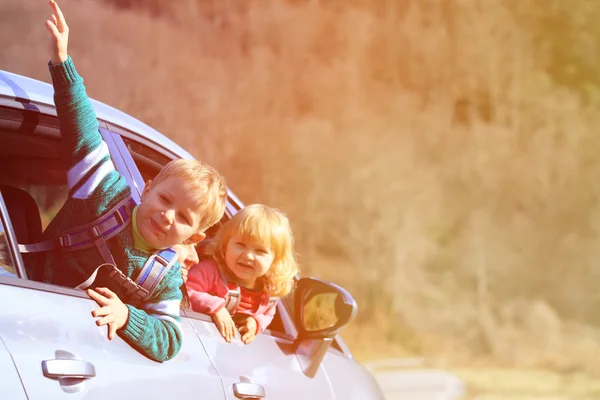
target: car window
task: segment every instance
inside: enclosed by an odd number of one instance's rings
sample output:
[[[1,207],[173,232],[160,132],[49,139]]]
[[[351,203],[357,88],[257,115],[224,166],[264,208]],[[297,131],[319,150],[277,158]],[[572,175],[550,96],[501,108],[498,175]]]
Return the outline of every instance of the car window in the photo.
[[[141,174],[144,181],[145,182],[155,177],[163,166],[172,160],[168,157],[148,147],[133,140],[123,137],[123,139],[135,162]]]
[[[42,136],[37,134],[25,134],[21,132],[8,130],[0,130],[0,142],[3,146],[0,150],[0,185],[6,189],[15,188],[26,192],[35,200],[41,221],[41,229],[44,230],[64,203],[68,195],[68,189],[66,179],[66,171],[60,155],[60,142],[57,137]],[[14,212],[14,207],[18,206],[23,197],[15,196],[15,198],[10,197],[5,199],[9,213]]]
[[[128,138],[122,137],[133,159],[141,174],[144,181],[154,178],[163,166],[167,164],[172,159],[152,149],[145,145]],[[206,231],[207,237],[197,245],[197,249],[200,259],[208,257],[207,252],[207,246],[215,235],[220,225],[228,220],[230,214],[226,212],[220,222],[212,226]],[[285,329],[285,325],[282,320],[282,313],[287,313],[287,307],[279,307],[277,312],[270,325],[267,332],[286,335],[290,333]],[[235,209],[239,209],[239,205],[235,201],[232,205]]]
[[[58,129],[50,130],[43,133],[36,131],[26,131],[0,127],[0,188],[17,242],[21,244],[36,243],[42,241],[42,234],[57,214],[68,198],[67,172],[62,156],[61,138]],[[109,143],[109,151],[113,154],[113,149]]]

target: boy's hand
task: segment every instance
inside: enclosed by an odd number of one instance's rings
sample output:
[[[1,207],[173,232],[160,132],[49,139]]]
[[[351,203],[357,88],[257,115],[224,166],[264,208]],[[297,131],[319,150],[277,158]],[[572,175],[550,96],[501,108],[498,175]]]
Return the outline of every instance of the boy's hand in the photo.
[[[128,308],[119,298],[116,294],[107,288],[98,288],[94,289],[89,289],[86,291],[89,297],[96,301],[101,307],[92,311],[92,317],[103,317],[95,321],[98,326],[108,325],[108,339],[111,340],[115,337],[116,331],[124,326],[128,320],[129,312]]]
[[[240,314],[236,315],[235,322],[241,336],[241,339],[244,344],[248,344],[252,342],[256,336],[257,328],[258,328],[256,320],[252,316]]]
[[[188,273],[189,271],[187,267],[183,265],[181,267],[181,271],[183,282],[186,283],[188,279]]]
[[[229,343],[235,336],[235,325],[231,316],[229,312],[226,307],[222,307],[222,308],[211,316],[211,317],[217,328],[225,340]]]
[[[50,34],[49,49],[50,60],[52,64],[58,64],[67,60],[68,56],[67,52],[69,29],[60,8],[54,0],[49,0],[49,4],[52,10],[52,14],[49,20],[46,21],[46,27]]]

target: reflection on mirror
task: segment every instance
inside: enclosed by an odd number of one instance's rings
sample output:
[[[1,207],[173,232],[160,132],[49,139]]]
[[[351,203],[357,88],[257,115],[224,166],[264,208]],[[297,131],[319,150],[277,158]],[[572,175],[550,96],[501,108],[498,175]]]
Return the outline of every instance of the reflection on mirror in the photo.
[[[339,294],[337,293],[317,293],[305,304],[302,317],[303,319],[303,324],[306,330],[313,332],[333,327],[338,323],[339,317],[336,313],[336,300],[338,300]]]

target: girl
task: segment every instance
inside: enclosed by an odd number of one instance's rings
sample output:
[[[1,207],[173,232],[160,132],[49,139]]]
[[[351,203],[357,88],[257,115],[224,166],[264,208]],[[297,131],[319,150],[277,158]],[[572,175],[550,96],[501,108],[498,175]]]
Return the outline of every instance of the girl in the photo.
[[[246,207],[235,215],[220,228],[211,246],[211,258],[202,261],[190,270],[186,285],[192,309],[209,315],[226,341],[230,343],[235,335],[235,327],[239,330],[242,341],[246,344],[251,343],[257,335],[267,328],[276,312],[276,298],[287,295],[293,287],[294,277],[298,271],[293,252],[293,238],[289,222],[286,216],[278,210],[264,205],[254,204]]]

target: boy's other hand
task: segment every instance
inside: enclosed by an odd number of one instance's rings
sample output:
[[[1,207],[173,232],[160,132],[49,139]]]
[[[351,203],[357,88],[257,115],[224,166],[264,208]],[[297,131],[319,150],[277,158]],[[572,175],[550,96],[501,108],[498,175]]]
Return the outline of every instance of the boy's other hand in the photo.
[[[222,308],[211,316],[211,317],[217,328],[225,340],[229,343],[235,336],[235,325],[231,316],[229,312],[226,307],[222,307]]]
[[[256,320],[252,316],[248,315],[239,315],[235,317],[235,322],[241,335],[241,339],[244,344],[248,344],[252,342],[256,336],[257,328],[258,328]]]
[[[92,317],[103,317],[95,321],[98,326],[103,326],[108,324],[108,339],[111,340],[115,337],[116,331],[124,326],[128,320],[129,310],[126,305],[122,302],[116,294],[107,288],[98,288],[94,289],[89,289],[86,291],[89,297],[96,301],[101,307],[92,311]]]
[[[183,282],[186,283],[188,279],[188,273],[189,271],[187,267],[182,265],[181,267],[181,271]]]
[[[53,0],[49,0],[49,4],[52,11],[50,19],[46,21],[46,27],[50,34],[49,49],[50,60],[52,64],[58,64],[67,60],[68,56],[67,52],[68,42],[69,30],[64,17],[57,3]]]

